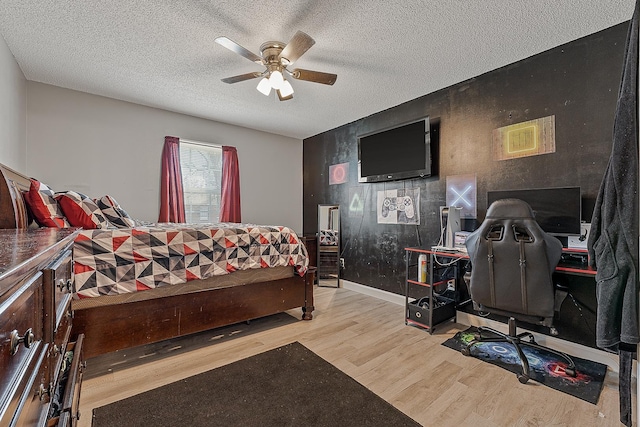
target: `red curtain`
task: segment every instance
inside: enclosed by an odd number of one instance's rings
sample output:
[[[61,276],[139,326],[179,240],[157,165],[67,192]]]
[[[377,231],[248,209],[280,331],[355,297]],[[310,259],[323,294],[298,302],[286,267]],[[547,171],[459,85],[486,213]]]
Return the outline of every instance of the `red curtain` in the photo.
[[[237,223],[241,222],[240,195],[239,165],[238,162],[237,151],[235,147],[227,146],[222,146],[222,158],[223,162],[222,169],[220,222],[233,222]]]
[[[184,199],[179,150],[179,138],[170,136],[166,136],[162,154],[161,173],[161,177],[160,212],[158,222],[166,222],[185,223],[185,218]]]

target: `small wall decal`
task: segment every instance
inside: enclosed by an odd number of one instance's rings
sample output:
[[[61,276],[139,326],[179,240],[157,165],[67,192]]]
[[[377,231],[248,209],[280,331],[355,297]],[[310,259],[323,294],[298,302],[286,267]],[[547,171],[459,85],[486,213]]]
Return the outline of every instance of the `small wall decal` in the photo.
[[[361,186],[349,187],[349,202],[348,211],[349,217],[358,217],[362,216],[364,211],[365,195],[364,187]]]
[[[467,175],[462,175],[446,176],[446,206],[462,207],[461,218],[477,218],[477,189],[476,174],[469,174]]]
[[[555,115],[545,117],[499,128],[493,131],[493,154],[494,160],[505,160],[517,158],[551,153],[555,153]]]
[[[349,163],[340,163],[342,164],[329,165],[329,185],[340,184],[348,182],[349,168]]]

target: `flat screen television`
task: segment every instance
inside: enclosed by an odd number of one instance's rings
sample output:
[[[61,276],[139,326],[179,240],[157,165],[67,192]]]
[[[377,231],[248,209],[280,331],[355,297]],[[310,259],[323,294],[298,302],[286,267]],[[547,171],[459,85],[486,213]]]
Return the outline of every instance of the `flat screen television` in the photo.
[[[428,116],[396,126],[358,136],[358,164],[359,182],[378,182],[431,176],[432,169],[431,159],[430,125]]]
[[[544,188],[538,189],[516,190],[488,191],[488,206],[496,200],[508,198],[514,198],[523,200],[531,206],[534,212],[536,220],[544,231],[557,236],[577,235],[581,235],[581,194],[580,187],[564,187],[560,188]]]

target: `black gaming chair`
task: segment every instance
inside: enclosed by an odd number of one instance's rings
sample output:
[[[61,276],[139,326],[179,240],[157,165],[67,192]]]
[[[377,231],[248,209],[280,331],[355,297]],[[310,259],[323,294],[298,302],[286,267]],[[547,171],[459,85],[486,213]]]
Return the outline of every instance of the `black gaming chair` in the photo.
[[[484,221],[479,228],[467,237],[466,244],[472,267],[469,289],[475,310],[508,316],[509,335],[486,327],[480,327],[474,339],[461,352],[469,356],[474,345],[480,342],[509,342],[514,346],[519,356],[522,367],[522,374],[518,374],[518,378],[521,383],[526,383],[530,376],[528,362],[520,346],[524,345],[544,349],[564,358],[568,365],[565,371],[568,375],[575,376],[575,365],[568,355],[537,345],[532,334],[527,332],[516,334],[516,318],[526,322],[552,327],[554,312],[555,294],[552,275],[561,256],[562,246],[559,240],[546,234],[536,222],[532,209],[526,202],[518,199],[501,199],[490,205]]]

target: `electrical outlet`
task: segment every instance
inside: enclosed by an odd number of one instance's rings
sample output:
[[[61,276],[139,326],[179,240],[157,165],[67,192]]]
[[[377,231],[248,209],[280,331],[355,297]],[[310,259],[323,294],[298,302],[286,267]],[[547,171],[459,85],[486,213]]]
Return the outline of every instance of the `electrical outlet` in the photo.
[[[345,268],[345,262],[344,258],[340,258],[340,266],[341,268]]]

